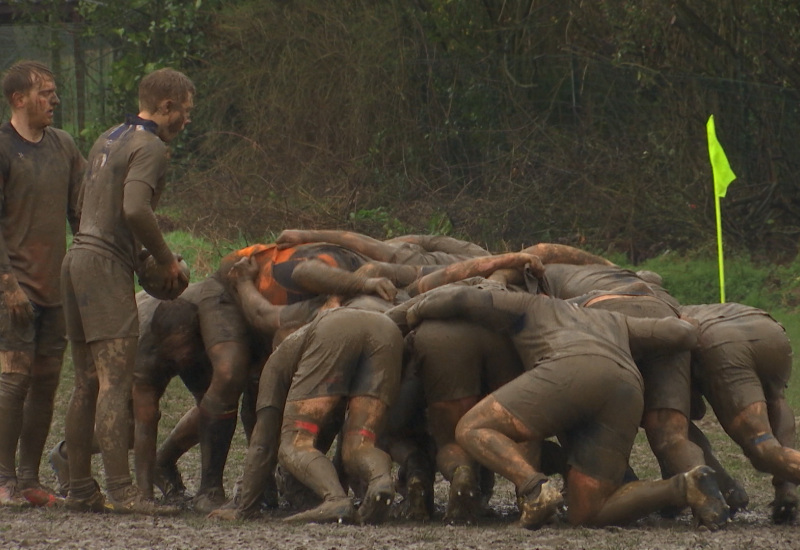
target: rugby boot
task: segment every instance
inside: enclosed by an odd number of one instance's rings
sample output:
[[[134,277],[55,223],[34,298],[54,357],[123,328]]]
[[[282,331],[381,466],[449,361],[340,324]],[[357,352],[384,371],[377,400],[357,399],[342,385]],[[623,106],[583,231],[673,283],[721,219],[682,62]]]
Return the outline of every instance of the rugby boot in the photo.
[[[179,514],[181,510],[175,506],[157,504],[156,502],[145,498],[134,485],[129,485],[119,491],[115,499],[110,494],[105,505],[109,508],[109,512],[117,514],[133,514],[153,516],[173,516]]]
[[[60,506],[64,504],[64,498],[58,494],[52,489],[43,485],[36,480],[18,480],[18,489],[23,496],[34,506],[41,507],[49,507]]]
[[[222,487],[218,487],[198,492],[191,501],[191,508],[196,512],[204,514],[208,514],[214,510],[223,506],[226,502],[226,498],[224,490]]]
[[[771,515],[772,521],[776,524],[787,524],[796,522],[798,514],[798,507],[800,504],[795,484],[786,483],[775,487],[775,498],[770,504],[772,511]]]
[[[517,497],[517,502],[520,513],[519,526],[524,528],[533,530],[538,529],[548,522],[558,511],[564,504],[564,500],[561,493],[551,480],[547,480],[542,483],[538,484],[535,489],[526,494]]]
[[[394,491],[391,475],[382,475],[370,481],[364,497],[358,509],[356,518],[360,524],[378,524],[384,522],[388,515],[390,507],[394,499]]]
[[[309,510],[284,518],[284,522],[295,523],[353,523],[355,516],[355,508],[350,497],[335,497],[324,501],[318,506]]]
[[[279,507],[278,492],[275,480],[275,476],[271,475],[266,478],[267,485],[264,490],[259,506],[262,509],[273,509]],[[226,508],[230,504],[237,507],[241,500],[243,477],[240,475],[236,480],[234,485],[233,494],[231,498],[223,508]]]
[[[746,509],[749,503],[749,496],[744,487],[737,480],[732,480],[732,484],[726,489],[721,488],[723,496],[730,509],[730,513],[731,517],[738,511]]]
[[[429,521],[434,513],[433,485],[433,481],[425,479],[426,476],[420,475],[420,473],[413,473],[406,476],[405,489],[405,494],[395,513],[395,517],[415,521]]]
[[[397,491],[403,498],[392,511],[393,517],[415,521],[429,521],[434,513],[434,467],[427,453],[418,450],[410,453],[406,458],[405,463],[398,468]]]
[[[62,452],[62,447],[65,442],[62,440],[55,445],[48,455],[48,460],[55,474],[57,481],[56,492],[61,496],[66,497],[69,491],[69,482],[70,478],[69,467],[69,462]]]
[[[109,513],[113,510],[107,503],[96,481],[93,481],[93,490],[89,496],[85,497],[77,497],[71,490],[65,500],[64,507],[69,510],[78,512],[89,513]]]
[[[187,490],[182,480],[181,474],[176,464],[162,464],[155,467],[153,484],[162,492],[164,502],[176,505],[182,505],[187,503],[192,500],[191,496],[187,494]]]
[[[477,523],[477,518],[480,507],[480,490],[475,472],[470,466],[463,465],[457,467],[450,483],[448,502],[443,522],[450,524],[458,524],[473,525]]]
[[[683,474],[686,482],[686,499],[695,517],[700,524],[713,531],[722,527],[728,522],[730,515],[729,508],[718,486],[713,469],[708,466],[698,466]]]
[[[0,507],[22,508],[29,507],[32,505],[17,488],[15,482],[7,482],[6,484],[0,487]]]
[[[490,514],[489,503],[493,494],[495,483],[495,476],[494,472],[487,468],[482,466],[479,470],[479,487],[480,491],[479,502],[479,508],[481,513],[485,515]]]
[[[302,483],[293,475],[287,470],[279,464],[277,468],[275,477],[279,495],[286,501],[291,509],[298,510],[303,510],[318,506],[322,503],[322,499],[312,490]]]

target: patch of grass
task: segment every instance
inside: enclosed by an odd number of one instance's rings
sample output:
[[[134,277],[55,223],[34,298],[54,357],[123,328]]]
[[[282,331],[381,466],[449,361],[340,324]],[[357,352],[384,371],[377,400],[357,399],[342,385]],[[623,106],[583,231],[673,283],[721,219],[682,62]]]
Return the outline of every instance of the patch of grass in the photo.
[[[174,252],[181,254],[190,267],[193,281],[199,281],[216,271],[220,258],[233,251],[245,247],[253,243],[247,243],[241,238],[235,241],[222,240],[214,241],[197,236],[185,231],[171,231],[164,236],[167,243]],[[272,242],[268,240],[264,242]]]

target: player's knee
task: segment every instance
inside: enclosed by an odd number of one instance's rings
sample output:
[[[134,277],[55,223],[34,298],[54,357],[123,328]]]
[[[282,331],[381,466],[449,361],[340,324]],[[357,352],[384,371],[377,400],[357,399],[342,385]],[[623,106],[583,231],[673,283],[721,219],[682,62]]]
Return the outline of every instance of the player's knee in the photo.
[[[240,373],[235,369],[227,369],[219,372],[215,369],[212,381],[205,395],[204,400],[210,397],[220,402],[225,403],[227,407],[238,405],[238,401],[246,382],[246,373]]]
[[[772,433],[765,433],[747,441],[743,446],[743,451],[755,469],[764,473],[772,473],[774,464],[782,447]]]
[[[31,377],[23,374],[15,373],[2,373],[0,376],[0,398],[7,400],[16,402],[24,401],[31,383]]]
[[[680,445],[688,441],[688,420],[685,415],[676,410],[668,409],[659,409],[646,412],[642,423],[647,435],[648,440],[653,451],[657,453],[676,445]]]
[[[456,443],[465,448],[471,447],[474,442],[475,436],[475,430],[476,426],[473,421],[471,415],[467,414],[457,423],[455,430],[455,437]]]

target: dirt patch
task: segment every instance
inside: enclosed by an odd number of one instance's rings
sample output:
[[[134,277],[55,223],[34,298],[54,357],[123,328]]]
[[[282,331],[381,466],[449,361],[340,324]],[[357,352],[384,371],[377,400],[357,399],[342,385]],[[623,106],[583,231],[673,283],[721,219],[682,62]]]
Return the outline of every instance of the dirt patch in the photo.
[[[773,497],[770,476],[756,473],[711,415],[699,424],[711,440],[721,461],[744,485],[750,496],[750,510],[736,515],[727,528],[714,533],[694,528],[689,513],[669,521],[654,514],[627,528],[586,529],[560,524],[546,527],[536,532],[525,531],[512,527],[517,515],[512,484],[498,477],[490,507],[494,514],[475,527],[447,526],[441,523],[448,485],[440,479],[436,483],[437,517],[431,522],[417,523],[389,520],[385,525],[365,527],[346,525],[289,525],[279,521],[290,513],[285,510],[274,511],[255,521],[222,523],[188,512],[173,518],[87,515],[60,510],[31,509],[19,511],[0,508],[0,550],[29,549],[135,550],[156,548],[181,549],[232,549],[273,548],[285,550],[428,549],[573,549],[660,549],[717,548],[750,550],[800,548],[797,526],[776,526],[771,524],[769,503]],[[161,438],[165,436],[192,403],[191,395],[177,382],[173,382],[162,400]],[[641,479],[654,479],[658,474],[658,467],[641,433],[634,447],[631,462]],[[59,390],[53,427],[47,450],[63,436],[63,416],[72,386],[71,368],[67,367]],[[245,447],[244,437],[240,428],[234,440],[225,477],[229,493],[242,469]],[[199,483],[199,452],[195,448],[182,458],[179,464],[189,491],[195,491]],[[54,482],[54,477],[45,456],[41,469],[43,482]],[[95,457],[93,467],[98,481],[103,479],[100,459]]]
[[[381,526],[365,527],[346,525],[287,525],[280,520],[288,514],[282,510],[266,513],[263,518],[249,522],[219,523],[188,512],[173,518],[154,518],[134,516],[105,516],[81,514],[59,510],[34,509],[22,511],[0,510],[0,540],[4,549],[41,549],[128,550],[156,548],[184,549],[215,548],[277,548],[291,550],[346,550],[365,549],[538,548],[655,549],[666,550],[692,548],[759,549],[800,548],[796,526],[773,526],[769,520],[766,487],[756,498],[752,510],[738,514],[726,529],[714,533],[693,527],[689,513],[671,521],[653,515],[628,528],[589,529],[572,527],[561,523],[532,532],[514,528],[515,514],[512,485],[499,480],[491,505],[496,515],[472,527],[443,526],[439,518],[427,523],[391,521]],[[437,483],[437,499],[447,489],[441,481]]]

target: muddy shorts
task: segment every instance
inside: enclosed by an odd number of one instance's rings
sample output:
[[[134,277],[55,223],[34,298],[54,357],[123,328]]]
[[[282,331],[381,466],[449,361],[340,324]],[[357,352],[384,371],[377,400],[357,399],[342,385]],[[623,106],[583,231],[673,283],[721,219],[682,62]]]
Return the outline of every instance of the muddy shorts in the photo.
[[[249,342],[250,335],[249,328],[240,309],[234,299],[217,279],[211,277],[189,286],[180,298],[198,306],[198,318],[205,348],[209,349],[218,343],[234,341],[239,342]]]
[[[454,254],[449,252],[435,251],[430,252],[423,249],[418,244],[408,243],[401,243],[397,248],[388,262],[391,263],[410,265],[447,265],[473,258],[475,255],[466,251],[462,254]]]
[[[0,351],[16,351],[25,353],[27,359],[9,364],[5,361],[0,362],[0,369],[5,373],[14,373],[30,375],[31,363],[32,358],[36,355],[52,357],[62,357],[66,348],[65,327],[63,310],[62,306],[44,307],[32,303],[34,317],[31,321],[20,326],[13,322],[0,299]]]
[[[371,396],[390,406],[399,387],[402,366],[403,338],[397,326],[386,316],[381,313],[347,308],[337,308],[321,313],[307,329],[306,344],[293,377],[286,401],[295,401],[324,396]]]
[[[483,396],[493,391],[522,373],[523,369],[520,359],[511,341],[504,336],[476,324],[463,321],[453,321],[426,320],[414,331],[412,342],[414,359],[417,363],[428,403],[454,400],[472,396]]]
[[[792,371],[792,348],[783,328],[768,316],[752,315],[717,324],[707,328],[702,338],[712,342],[725,342],[721,345],[695,350],[694,375],[699,381],[702,391],[723,426],[729,426],[734,417],[746,407],[758,401],[773,401],[783,397]]]
[[[643,407],[642,383],[639,374],[603,357],[588,355],[568,357],[544,362],[499,389],[492,394],[497,401],[541,439],[557,436],[568,457],[568,463],[592,478],[618,483],[622,480],[639,425]]]
[[[674,409],[689,417],[691,405],[691,357],[688,351],[666,352],[653,353],[641,358],[636,357],[636,364],[642,375],[644,382],[644,410]],[[626,297],[599,301],[591,305],[591,309],[601,309],[618,312],[635,318],[654,318],[677,317],[676,312],[668,305],[659,299],[647,296],[626,296]]]
[[[134,286],[133,271],[116,261],[86,249],[71,249],[65,258],[61,275],[62,295],[68,338],[73,341],[92,342],[120,338],[138,338],[138,318]]]

